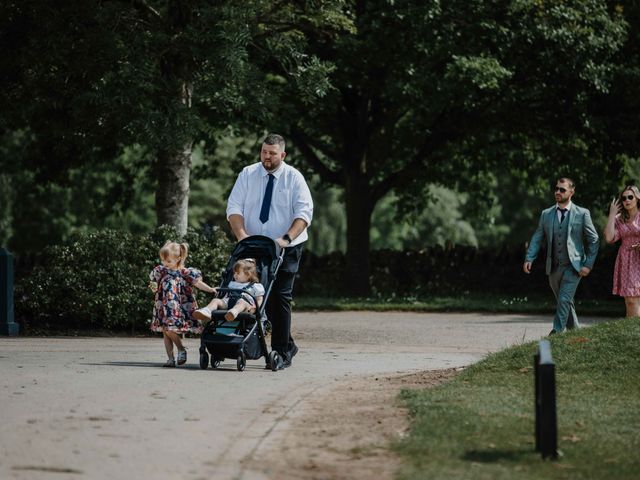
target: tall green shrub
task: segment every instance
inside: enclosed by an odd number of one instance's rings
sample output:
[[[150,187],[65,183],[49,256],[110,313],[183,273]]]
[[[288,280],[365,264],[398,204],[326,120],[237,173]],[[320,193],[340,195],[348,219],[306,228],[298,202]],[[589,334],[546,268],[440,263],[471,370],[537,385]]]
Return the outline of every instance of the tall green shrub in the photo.
[[[223,233],[217,227],[208,232],[197,232],[191,228],[183,238],[171,227],[160,227],[154,232],[144,235],[135,235],[125,232],[110,230],[76,234],[67,244],[50,246],[43,251],[31,274],[22,278],[16,286],[16,316],[27,332],[46,329],[54,334],[58,328],[133,330],[144,330],[151,320],[153,295],[148,288],[149,273],[159,262],[158,251],[167,239],[189,243],[189,254],[186,265],[201,269],[205,283],[216,285],[226,264],[231,246]],[[206,299],[205,294],[199,293],[201,303]]]

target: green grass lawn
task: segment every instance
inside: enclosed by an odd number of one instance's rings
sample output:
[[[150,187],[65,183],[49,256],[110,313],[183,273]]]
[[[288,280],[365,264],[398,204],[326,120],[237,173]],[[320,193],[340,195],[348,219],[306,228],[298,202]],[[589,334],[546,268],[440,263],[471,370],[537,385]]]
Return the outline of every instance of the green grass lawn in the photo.
[[[543,461],[534,448],[534,411],[533,356],[537,348],[537,342],[514,347],[489,356],[484,360],[468,368],[447,384],[425,390],[403,391],[401,399],[409,408],[412,424],[411,434],[395,446],[404,459],[404,466],[398,475],[398,479],[474,479],[640,479],[640,318],[614,321],[552,337],[552,354],[556,366],[559,461]]]
[[[548,296],[532,297],[516,297],[510,296],[473,294],[456,296],[436,296],[416,298],[412,297],[404,298],[394,297],[384,298],[374,297],[370,298],[300,297],[295,299],[295,309],[299,311],[306,310],[345,310],[402,311],[429,312],[438,311],[516,313],[533,313],[554,314],[556,306],[550,291]],[[625,314],[624,302],[621,298],[612,300],[599,300],[577,299],[576,304],[578,315],[619,317]]]

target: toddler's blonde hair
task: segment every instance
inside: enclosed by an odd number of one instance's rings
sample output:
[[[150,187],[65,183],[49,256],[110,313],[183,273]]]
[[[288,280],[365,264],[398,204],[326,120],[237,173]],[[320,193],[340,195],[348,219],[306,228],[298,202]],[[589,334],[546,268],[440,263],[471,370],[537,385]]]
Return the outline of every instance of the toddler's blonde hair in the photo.
[[[159,255],[162,260],[166,260],[170,256],[179,257],[178,267],[184,267],[185,262],[188,254],[188,244],[186,243],[179,244],[168,239],[165,244],[160,248]]]
[[[258,277],[256,263],[255,259],[248,258],[237,260],[233,268],[234,272],[243,271],[249,278],[250,282],[255,283],[259,283],[259,279]]]

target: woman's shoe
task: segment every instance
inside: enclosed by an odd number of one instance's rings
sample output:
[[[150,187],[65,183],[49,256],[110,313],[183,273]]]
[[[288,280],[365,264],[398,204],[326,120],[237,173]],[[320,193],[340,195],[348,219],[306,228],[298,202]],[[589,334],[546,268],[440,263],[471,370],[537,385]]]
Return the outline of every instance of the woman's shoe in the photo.
[[[177,365],[176,364],[175,360],[171,359],[168,359],[166,363],[162,365],[163,367],[168,368],[173,368]]]
[[[177,358],[177,364],[179,365],[183,365],[187,360],[187,353],[186,349],[184,350],[178,351]]]

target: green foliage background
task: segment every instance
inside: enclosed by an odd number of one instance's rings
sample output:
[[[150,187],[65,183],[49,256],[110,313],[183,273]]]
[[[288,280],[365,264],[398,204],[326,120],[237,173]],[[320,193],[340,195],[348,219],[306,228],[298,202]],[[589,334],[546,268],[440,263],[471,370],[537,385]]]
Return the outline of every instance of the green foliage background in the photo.
[[[638,178],[640,89],[640,6],[637,2],[506,0],[502,2],[391,0],[246,1],[194,2],[90,2],[54,6],[45,0],[0,3],[0,41],[5,53],[0,60],[0,111],[0,243],[21,256],[30,256],[54,245],[72,245],[80,237],[116,229],[122,235],[147,235],[157,224],[157,191],[169,174],[158,165],[159,151],[192,144],[189,226],[197,231],[218,228],[230,238],[225,212],[226,198],[241,167],[258,160],[259,142],[273,128],[289,140],[287,161],[305,173],[317,204],[307,249],[317,255],[346,251],[345,285],[370,284],[369,249],[417,250],[455,245],[481,248],[524,247],[541,209],[553,202],[549,188],[557,175],[572,175],[577,181],[576,203],[590,208],[600,231],[609,200],[622,185]]]
[[[61,329],[100,329],[145,331],[151,320],[153,294],[148,287],[150,270],[160,263],[158,252],[166,240],[183,241],[189,243],[189,256],[185,265],[202,270],[204,281],[210,285],[217,285],[228,258],[231,246],[219,229],[215,228],[208,232],[200,232],[190,229],[183,238],[170,227],[162,227],[150,233],[142,235],[107,229],[96,232],[74,234],[66,244],[47,247],[39,256],[38,263],[28,276],[19,279],[16,285],[15,296],[16,319],[21,323],[25,333],[39,333],[54,334]]]

